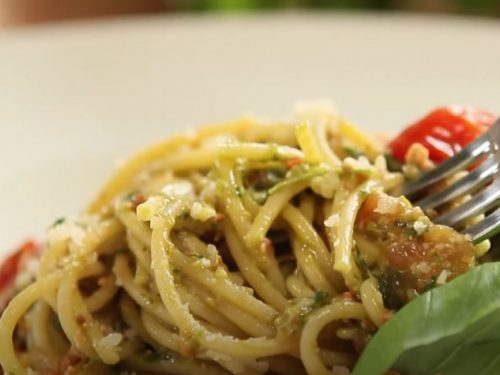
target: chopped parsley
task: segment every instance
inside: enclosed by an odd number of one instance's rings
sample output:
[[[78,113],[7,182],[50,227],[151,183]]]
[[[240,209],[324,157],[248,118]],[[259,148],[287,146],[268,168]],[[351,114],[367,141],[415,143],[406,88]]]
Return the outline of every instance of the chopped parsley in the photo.
[[[314,305],[317,306],[321,306],[325,304],[326,303],[329,296],[329,295],[326,291],[320,290],[318,291],[316,291],[313,298],[314,300]]]
[[[56,219],[52,225],[52,227],[55,227],[59,225],[64,223],[66,220],[66,218],[65,217],[61,217],[57,219]]]

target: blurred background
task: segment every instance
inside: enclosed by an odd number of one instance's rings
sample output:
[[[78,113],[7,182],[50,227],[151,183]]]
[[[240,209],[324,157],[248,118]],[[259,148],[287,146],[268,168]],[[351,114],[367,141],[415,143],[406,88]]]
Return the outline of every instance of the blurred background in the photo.
[[[313,10],[354,10],[397,11],[478,15],[494,17],[500,17],[500,0],[0,0],[0,27],[22,26],[64,20],[131,14],[149,14],[171,12],[252,12],[306,9]]]

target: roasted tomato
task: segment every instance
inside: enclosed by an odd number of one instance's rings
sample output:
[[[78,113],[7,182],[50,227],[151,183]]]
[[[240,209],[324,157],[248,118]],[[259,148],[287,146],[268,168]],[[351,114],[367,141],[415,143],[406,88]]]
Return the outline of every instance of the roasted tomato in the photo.
[[[360,268],[376,277],[387,308],[398,308],[414,297],[431,288],[447,281],[465,272],[475,265],[473,246],[467,238],[448,227],[434,224],[424,215],[420,208],[415,208],[403,198],[395,198],[382,193],[374,193],[369,195],[360,210],[355,225],[355,238],[357,246],[357,258]]]
[[[24,262],[29,258],[36,255],[39,252],[40,248],[33,240],[28,240],[16,251],[4,260],[0,267],[0,313],[2,308],[10,298],[14,288],[14,284],[17,274],[21,269]]]
[[[440,162],[450,157],[477,138],[493,124],[496,118],[494,114],[484,110],[470,107],[452,106],[436,108],[426,116],[408,127],[389,143],[389,147],[391,154],[397,159],[401,161],[405,161],[405,155],[412,144],[419,143],[428,149],[430,159],[435,162]]]

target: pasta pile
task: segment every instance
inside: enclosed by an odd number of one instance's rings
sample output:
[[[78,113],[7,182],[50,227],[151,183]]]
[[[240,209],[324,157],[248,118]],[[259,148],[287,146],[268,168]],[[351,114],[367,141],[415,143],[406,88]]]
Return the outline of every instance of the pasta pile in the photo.
[[[59,220],[49,229],[36,280],[14,297],[0,320],[0,363],[6,373],[20,374],[37,373],[105,374],[112,373],[221,374],[348,374],[365,343],[393,313],[384,303],[378,280],[365,270],[357,259],[355,232],[356,215],[369,194],[397,191],[403,180],[402,174],[389,172],[379,144],[330,110],[303,110],[294,120],[271,123],[247,117],[176,136],[142,151],[118,169],[86,211],[77,217]]]

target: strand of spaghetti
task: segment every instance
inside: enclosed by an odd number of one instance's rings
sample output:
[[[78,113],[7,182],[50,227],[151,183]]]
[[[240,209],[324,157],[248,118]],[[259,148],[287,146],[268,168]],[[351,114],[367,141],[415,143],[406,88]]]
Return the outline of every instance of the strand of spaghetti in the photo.
[[[300,202],[299,208],[302,214],[309,223],[312,223],[314,219],[315,213],[315,201],[314,197],[310,194],[302,194]]]
[[[314,291],[307,284],[302,275],[299,276],[298,272],[287,277],[286,281],[288,290],[293,297],[298,298],[305,298],[314,295]]]
[[[169,171],[178,172],[182,172],[192,170],[203,170],[210,169],[213,165],[217,157],[217,149],[214,147],[206,147],[204,148],[186,150],[182,152],[170,154],[164,158],[162,165],[164,165]]]
[[[236,271],[229,271],[227,264],[223,260],[218,250],[214,245],[206,244],[197,237],[187,232],[181,232],[172,235],[171,239],[176,247],[184,254],[200,259],[200,265],[202,261],[206,264],[205,259],[209,262],[207,266],[212,269],[218,267],[226,272],[231,282],[241,287],[245,282],[240,273]],[[201,287],[198,283],[197,288]]]
[[[284,353],[289,350],[289,345],[286,341],[277,339],[256,338],[245,340],[235,339],[230,337],[212,333],[203,328],[192,316],[189,312],[187,306],[182,303],[176,289],[174,279],[171,273],[169,256],[174,252],[173,244],[169,239],[170,226],[174,223],[167,224],[167,220],[156,216],[151,223],[153,229],[152,234],[152,264],[155,277],[161,297],[165,305],[168,309],[177,325],[182,332],[196,338],[199,343],[208,349],[234,356],[236,358],[256,358],[268,355],[272,355]]]
[[[298,239],[296,235],[292,235],[291,241],[294,254],[297,261],[297,268],[302,272],[313,289],[325,291],[332,295],[336,292],[322,271],[314,254],[309,245],[304,243]]]
[[[242,173],[242,168],[235,167],[237,168],[233,168],[234,177],[234,181],[236,186],[241,192],[240,197],[243,205],[246,210],[249,214],[249,220],[250,222],[254,219],[260,208],[260,206],[248,193],[244,187],[244,183]]]
[[[101,309],[112,301],[118,291],[118,287],[116,284],[114,275],[102,276],[98,281],[100,287],[94,291],[91,295],[85,297],[85,304],[91,313],[95,312]]]
[[[240,238],[244,239],[251,227],[251,216],[244,206],[241,199],[238,194],[241,190],[241,186],[237,184],[237,179],[231,164],[227,162],[220,162],[219,167],[219,171],[221,178],[220,184],[222,188],[220,196],[223,200],[225,206],[226,212],[229,216]],[[247,247],[247,249],[255,260],[259,269],[261,269],[272,284],[283,294],[285,293],[284,280],[281,275],[277,261],[273,253],[268,251],[261,251],[260,243],[255,246]]]
[[[132,273],[127,263],[126,257],[125,255],[116,257],[115,262],[114,271],[120,283],[127,292],[131,298],[145,310],[159,320],[173,327],[174,323],[170,315],[158,298],[156,292],[147,290],[135,284],[132,277]],[[190,298],[191,304],[190,306],[195,314],[207,318],[210,316],[214,319],[215,312],[210,313],[209,308],[205,309],[201,306],[202,302],[200,301],[196,301]],[[222,328],[228,330],[226,331],[234,333],[241,332],[229,322],[225,321],[224,320]],[[213,326],[204,323],[202,323],[210,329],[214,330]],[[222,319],[222,316],[216,320],[220,323]],[[183,296],[187,298],[189,296]]]
[[[372,161],[379,155],[383,154],[383,148],[371,135],[364,132],[359,129],[352,123],[351,123],[345,119],[340,119],[338,126],[338,130],[341,136],[343,136],[356,144]]]
[[[218,250],[214,245],[206,244],[196,236],[186,231],[180,231],[172,236],[172,240],[177,248],[178,248],[184,253],[191,256],[200,257],[208,259],[210,263],[210,267],[214,267],[216,265],[220,267],[226,272],[227,272],[230,279],[234,284],[241,286],[244,284],[244,280],[239,272],[231,272],[222,258]]]
[[[45,358],[44,359],[54,368],[59,365],[59,358],[67,352],[68,348],[67,341],[54,326],[54,314],[49,304],[42,300],[38,300],[35,304],[32,311],[32,324],[29,333],[31,336],[34,350],[36,350],[44,353]]]
[[[137,355],[123,362],[126,368],[141,374],[147,374],[151,373],[158,374],[166,374],[189,375],[197,374],[210,375],[227,375],[228,372],[217,366],[197,361],[189,360],[179,357],[172,358],[166,355],[158,360],[152,361],[146,357]]]
[[[130,297],[143,309],[144,309],[166,323],[173,326],[174,322],[167,309],[163,305],[159,299],[146,289],[134,283],[132,273],[128,264],[127,256],[123,255],[118,255],[115,259],[113,269],[119,283]]]
[[[259,246],[265,239],[267,233],[273,223],[283,209],[293,197],[308,187],[310,181],[300,181],[289,186],[285,187],[281,190],[270,196],[259,211],[254,221],[245,236],[244,239],[248,247],[252,247]]]
[[[280,311],[284,310],[288,302],[281,292],[274,287],[264,275],[258,269],[251,257],[248,256],[244,248],[244,245],[239,240],[232,224],[226,221],[224,225],[224,233],[230,252],[243,275],[245,279],[249,284],[257,293],[262,299],[275,308]]]
[[[240,199],[241,191],[241,187],[237,182],[235,174],[232,168],[232,164],[226,161],[220,161],[218,164],[218,180],[217,182],[219,190],[217,193],[223,204],[226,212],[232,220],[237,231],[240,237],[243,237],[248,231],[250,227],[250,215],[244,206]],[[261,263],[263,264],[268,260],[262,256],[255,258]]]
[[[69,239],[62,240],[56,241],[51,241],[49,235],[49,239],[47,242],[47,246],[40,258],[39,268],[37,275],[37,279],[40,279],[52,273],[56,268],[57,264],[57,260],[62,258],[63,254],[67,252]],[[57,290],[55,289],[47,293],[43,298],[49,303],[53,310],[56,310],[56,306]]]
[[[0,350],[0,363],[2,364],[3,370],[7,373],[20,374],[18,375],[26,374],[26,370],[17,357],[13,343],[13,336],[16,325],[22,316],[36,300],[40,298],[46,293],[57,288],[63,274],[62,270],[48,275],[38,280],[21,291],[9,304],[3,313],[0,322],[0,346],[3,350]]]
[[[326,128],[323,121],[318,122],[314,127],[307,121],[298,124],[295,129],[295,132],[299,146],[303,150],[307,161],[314,164],[322,162],[336,169],[339,169],[341,163],[339,158],[334,154],[330,147],[326,138]]]
[[[195,145],[201,140],[222,134],[229,133],[239,135],[251,126],[260,126],[257,122],[248,118],[241,118],[229,122],[204,126],[194,133],[178,134],[142,150],[132,157],[118,169],[104,185],[86,210],[91,213],[96,213],[103,207],[111,203],[112,199],[129,190],[131,190],[136,180],[135,177],[149,164],[165,155],[175,153],[179,147],[187,145]]]
[[[302,151],[292,147],[269,143],[233,142],[227,142],[229,143],[219,145],[218,152],[219,157],[229,159],[242,158],[248,161],[282,160],[293,158],[303,159],[304,155]]]
[[[361,300],[366,310],[369,317],[374,324],[379,327],[388,319],[387,310],[385,309],[382,295],[379,290],[377,281],[373,278],[366,279],[361,285],[360,292]]]
[[[134,256],[137,263],[136,266],[141,266],[146,272],[151,273],[151,256],[148,248],[144,244],[131,230],[127,230],[127,241],[128,247],[131,251]]]
[[[294,125],[288,122],[278,122],[274,121],[270,123],[263,123],[262,126],[252,126],[246,129],[242,133],[242,139],[248,142],[272,142],[280,144],[295,146],[296,145],[296,141],[294,133]]]
[[[223,314],[229,319],[236,324],[243,330],[250,335],[256,337],[265,337],[269,338],[274,337],[276,333],[274,329],[263,323],[250,314],[236,306],[232,304],[221,301],[221,303],[218,307],[219,311]]]
[[[165,327],[153,316],[143,310],[141,314],[144,327],[150,336],[164,347],[181,354],[187,358],[207,358],[207,354],[197,352],[196,343],[191,339],[182,337],[170,331]]]
[[[366,196],[372,191],[379,186],[378,181],[368,180],[353,191],[347,198],[342,208],[339,221],[336,232],[336,241],[334,244],[334,259],[333,261],[334,269],[342,274],[347,285],[352,291],[357,291],[362,281],[361,275],[355,261],[352,253],[353,239],[353,228],[357,213]]]
[[[337,375],[325,367],[320,358],[318,352],[318,337],[322,329],[333,321],[347,319],[357,319],[355,320],[365,319],[367,315],[362,304],[344,299],[334,299],[332,303],[315,311],[309,315],[303,328],[300,343],[300,350],[301,358],[308,373],[318,375]]]
[[[40,258],[40,261],[38,271],[38,277],[44,277],[55,269],[57,265],[57,260],[62,258],[64,254],[68,252],[68,246],[69,238],[67,237],[62,238],[59,236],[56,238],[52,238],[55,236],[51,236],[53,229],[51,229],[47,236],[48,238],[46,247]]]
[[[141,312],[140,308],[135,303],[125,292],[121,297],[119,301],[119,306],[121,314],[125,323],[134,330],[134,331],[144,342],[149,344],[159,352],[163,350],[159,343],[154,340],[147,331],[142,323]]]
[[[294,232],[303,242],[308,244],[314,251],[314,256],[324,274],[337,290],[340,285],[337,275],[333,270],[332,265],[332,256],[325,244],[311,223],[301,212],[301,211],[290,204],[287,204],[280,215],[286,220],[288,224]]]
[[[141,318],[143,326],[149,336],[163,347],[176,352],[180,353],[187,354],[183,349],[183,338],[179,335],[171,331],[159,322],[154,316],[143,309],[141,312]]]
[[[141,264],[136,264],[136,266],[134,276],[134,283],[138,284],[139,285],[146,285],[152,281],[151,269],[143,267]]]
[[[336,215],[338,220],[336,221],[340,221],[340,212],[349,194],[349,190],[342,187],[335,192],[334,199],[324,202],[322,206],[323,216],[321,220],[324,224],[325,218],[330,220],[332,215]],[[328,239],[327,244],[329,245],[332,255],[335,250],[335,246],[338,242],[337,241],[337,230],[338,222],[324,227]]]
[[[169,242],[173,249],[170,255],[175,266],[188,275],[207,287],[216,295],[221,296],[260,319],[266,322],[270,322],[276,317],[277,313],[272,307],[263,303],[249,294],[241,287],[232,283],[228,277],[220,277],[221,273],[215,274],[210,270],[198,267],[194,263],[189,257],[177,250],[169,240]],[[147,246],[152,243],[150,231],[145,224],[139,221],[137,217],[127,216],[127,228],[131,231]],[[181,206],[185,203],[177,201]],[[225,270],[223,275],[227,276]],[[182,211],[184,207],[178,209]]]
[[[264,322],[268,323],[274,320],[277,315],[277,311],[272,307],[262,302],[248,293],[246,289],[232,283],[226,272],[220,269],[222,272],[208,270],[195,265],[191,259],[174,248],[171,254],[172,263],[187,275],[208,288],[216,296],[221,296],[237,306],[247,311]]]
[[[241,308],[246,310],[258,318],[266,322],[272,321],[276,316],[276,311],[268,305],[264,304],[250,295],[240,287],[234,284],[229,280],[225,278],[220,278],[215,275],[209,270],[196,267],[191,259],[178,251],[174,251],[172,255],[175,266],[186,274],[195,279],[200,283],[207,286],[216,295],[220,295],[227,299]],[[127,219],[134,220],[134,225],[128,227],[137,237],[148,244],[152,241],[147,236],[149,230],[144,223],[139,222],[137,218],[131,218],[130,215]],[[130,294],[135,286],[124,282],[124,287],[130,289],[126,291]],[[138,299],[142,295],[137,295]],[[142,302],[147,304],[147,301]]]
[[[120,359],[118,346],[105,345],[105,341],[102,340],[104,336],[100,328],[100,324],[95,320],[85,304],[78,287],[79,271],[82,265],[67,269],[61,280],[58,291],[57,306],[58,315],[60,319],[62,329],[75,347],[90,358],[100,358],[105,364],[116,364]]]
[[[228,321],[225,316],[215,309],[210,306],[191,292],[188,288],[178,285],[178,291],[182,301],[187,304],[194,315],[205,320],[207,322],[213,327],[226,334],[229,334],[236,337],[242,337],[244,334],[237,326],[233,325],[231,321]]]
[[[201,255],[208,259],[212,259],[212,254],[208,251],[206,243],[202,241],[199,237],[187,231],[179,231],[175,237],[171,237],[176,245],[182,248],[182,251],[188,255]],[[179,244],[177,245],[176,240]]]
[[[251,225],[251,216],[244,206],[240,198],[242,186],[238,184],[237,178],[230,162],[221,161],[218,168],[220,176],[219,182],[220,188],[219,197],[220,197],[225,207],[226,212],[229,216],[240,238],[244,238],[250,229]],[[270,265],[272,261],[272,255],[261,251],[255,247],[248,249],[260,268],[264,270],[268,269],[277,268],[274,264]]]
[[[242,330],[252,336],[274,337],[276,333],[275,329],[259,320],[244,310],[223,299],[219,299],[215,300],[212,294],[207,291],[203,286],[197,285],[192,281],[188,280],[186,284],[195,286],[194,291],[197,297],[210,303],[217,307],[218,311]]]
[[[328,141],[327,136],[327,130],[325,121],[320,121],[314,125],[316,125],[313,130],[321,156],[323,162],[333,167],[338,168],[340,167],[341,162],[339,158],[333,151]]]

